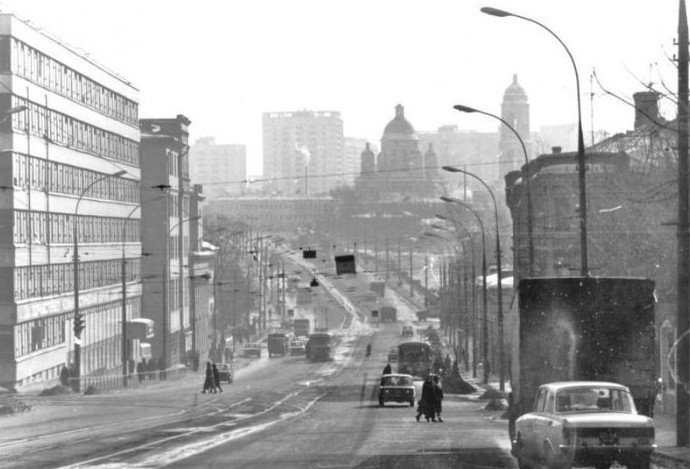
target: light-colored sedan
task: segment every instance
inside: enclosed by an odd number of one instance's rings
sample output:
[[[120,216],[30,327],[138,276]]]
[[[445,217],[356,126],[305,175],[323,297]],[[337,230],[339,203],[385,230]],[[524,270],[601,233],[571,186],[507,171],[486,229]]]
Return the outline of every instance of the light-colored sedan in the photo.
[[[648,469],[650,465],[650,456],[656,447],[653,420],[637,413],[631,391],[626,387],[615,382],[552,382],[541,386],[538,391],[533,410],[519,417],[515,424],[515,438],[513,442],[513,454],[518,460],[520,469],[541,465],[552,468],[568,468],[572,466],[592,466],[598,469],[609,468],[614,461],[631,469]]]
[[[262,354],[262,343],[248,343],[244,345],[242,351],[244,357],[253,357],[260,358]]]
[[[386,402],[395,402],[408,404],[411,406],[415,406],[415,388],[412,376],[405,374],[386,374],[381,377],[379,392],[379,406],[383,407]]]
[[[300,339],[293,339],[291,340],[290,341],[290,354],[293,355],[305,355],[306,353],[306,345],[304,341]]]

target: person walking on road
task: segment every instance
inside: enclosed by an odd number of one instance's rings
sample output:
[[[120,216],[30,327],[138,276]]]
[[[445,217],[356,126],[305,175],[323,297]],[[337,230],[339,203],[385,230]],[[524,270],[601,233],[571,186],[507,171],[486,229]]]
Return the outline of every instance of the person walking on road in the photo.
[[[422,415],[424,415],[427,422],[431,421],[436,423],[435,413],[434,385],[431,376],[428,376],[422,386],[421,398],[418,404],[417,413],[415,418],[418,423]]]
[[[220,382],[220,377],[219,372],[215,363],[212,365],[213,375],[213,379],[215,387],[222,393],[223,391]]]
[[[211,365],[211,362],[207,362],[207,365],[205,373],[205,378],[202,393],[211,392],[216,392],[215,386],[215,382],[214,378],[213,369]]]
[[[434,416],[437,418],[438,422],[445,422],[441,417],[442,408],[443,392],[440,382],[440,378],[437,374],[433,379],[433,388],[432,388],[434,399]]]

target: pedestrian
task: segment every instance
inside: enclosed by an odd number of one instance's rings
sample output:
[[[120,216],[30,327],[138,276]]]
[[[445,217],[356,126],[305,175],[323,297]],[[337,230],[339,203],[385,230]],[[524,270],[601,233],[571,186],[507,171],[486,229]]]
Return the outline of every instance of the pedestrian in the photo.
[[[452,363],[449,354],[447,354],[444,360],[444,370],[445,370],[447,374],[451,369]]]
[[[392,373],[392,369],[390,363],[389,363],[384,367],[382,375],[383,374],[386,375],[386,374],[390,374]]]
[[[444,397],[442,388],[440,383],[440,379],[438,375],[433,377],[433,385],[434,407],[434,414],[438,421],[439,422],[445,422],[441,417],[442,407],[442,401]]]
[[[417,413],[415,418],[418,423],[422,415],[424,415],[427,422],[431,421],[436,422],[435,415],[434,388],[431,375],[426,378],[426,379],[422,386],[422,391],[420,400],[418,404]]]
[[[215,387],[222,393],[223,391],[220,382],[220,377],[219,372],[215,363],[212,365],[213,375],[213,379]]]
[[[144,378],[144,374],[145,370],[144,365],[142,362],[139,362],[136,367],[137,374],[139,383],[141,384],[142,383]]]
[[[202,393],[211,392],[216,392],[212,365],[211,367],[211,362],[207,362],[207,365],[205,373],[205,378]]]
[[[67,387],[69,384],[70,373],[66,365],[63,365],[63,366],[60,373],[60,381],[61,385]]]

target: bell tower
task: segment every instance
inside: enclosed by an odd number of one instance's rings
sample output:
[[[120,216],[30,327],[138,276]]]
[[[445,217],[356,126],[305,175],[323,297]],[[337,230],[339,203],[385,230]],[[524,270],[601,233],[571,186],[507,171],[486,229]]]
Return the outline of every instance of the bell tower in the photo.
[[[523,88],[519,84],[515,73],[512,84],[506,89],[503,97],[501,117],[516,130],[524,142],[528,152],[530,147],[529,143],[530,139],[529,106],[527,96]],[[499,129],[499,161],[497,179],[501,182],[505,175],[511,171],[520,169],[525,162],[522,148],[519,141],[511,130],[502,124]]]

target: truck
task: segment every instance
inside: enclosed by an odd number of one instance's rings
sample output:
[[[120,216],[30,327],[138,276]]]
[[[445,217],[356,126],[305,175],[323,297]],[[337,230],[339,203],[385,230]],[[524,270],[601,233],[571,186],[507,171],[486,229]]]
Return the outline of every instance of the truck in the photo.
[[[289,354],[289,339],[287,334],[283,332],[275,332],[269,334],[267,338],[267,345],[269,357],[276,355],[285,356]]]
[[[380,322],[384,323],[387,322],[397,322],[397,310],[394,306],[386,305],[379,308],[379,312]]]
[[[306,338],[309,337],[311,330],[310,323],[309,319],[293,319],[293,332],[296,337],[302,337]]]
[[[306,357],[311,361],[327,361],[332,360],[334,343],[331,334],[327,332],[315,332],[310,334],[306,348]]]
[[[531,410],[537,390],[542,384],[563,381],[606,381],[620,383],[630,388],[638,411],[645,415],[652,416],[654,400],[658,389],[657,350],[655,346],[655,283],[649,279],[610,277],[560,277],[556,278],[525,278],[520,281],[505,329],[513,334],[508,340],[511,389],[508,414],[510,439],[514,442],[515,420]]]

